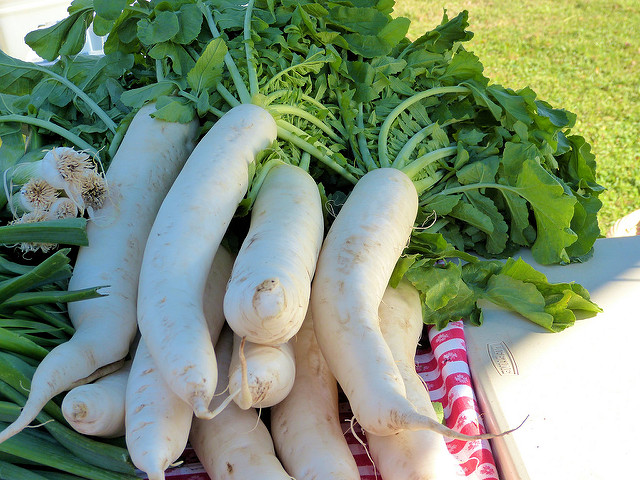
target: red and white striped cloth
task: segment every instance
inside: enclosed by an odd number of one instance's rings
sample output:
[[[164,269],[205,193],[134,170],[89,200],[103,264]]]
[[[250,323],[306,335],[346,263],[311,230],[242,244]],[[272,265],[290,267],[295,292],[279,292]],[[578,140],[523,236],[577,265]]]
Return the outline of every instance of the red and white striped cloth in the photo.
[[[472,385],[467,357],[463,323],[460,321],[451,323],[442,330],[428,329],[429,346],[419,348],[416,355],[416,370],[425,381],[432,401],[439,402],[443,405],[446,426],[467,434],[485,433]],[[466,442],[458,440],[449,440],[446,446],[461,466],[468,480],[499,480],[495,462],[488,441],[478,441]],[[347,401],[340,404],[344,432],[359,469],[362,480],[383,480],[374,468],[364,446],[352,435],[350,420],[352,416]],[[204,470],[191,450],[187,449],[180,467],[169,470],[166,476],[167,480],[211,480]],[[365,439],[365,435],[357,425],[353,426],[360,439]]]

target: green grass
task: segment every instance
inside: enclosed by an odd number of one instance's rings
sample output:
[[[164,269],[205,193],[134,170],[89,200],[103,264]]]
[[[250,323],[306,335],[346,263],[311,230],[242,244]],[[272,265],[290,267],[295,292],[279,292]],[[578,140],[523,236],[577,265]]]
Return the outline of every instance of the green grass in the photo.
[[[578,118],[573,133],[581,135],[590,143],[598,165],[598,181],[608,189],[601,197],[604,204],[598,219],[603,232],[618,218],[640,207],[640,22],[640,11],[636,0],[523,0],[518,2],[482,0],[472,1],[442,0],[436,2],[420,0],[397,0],[394,15],[408,17],[411,21],[410,37],[415,38],[440,23],[444,7],[451,18],[466,8],[469,12],[469,29],[476,35],[465,47],[477,55],[485,67],[485,74],[494,82],[515,90],[527,86],[554,106],[574,112]]]

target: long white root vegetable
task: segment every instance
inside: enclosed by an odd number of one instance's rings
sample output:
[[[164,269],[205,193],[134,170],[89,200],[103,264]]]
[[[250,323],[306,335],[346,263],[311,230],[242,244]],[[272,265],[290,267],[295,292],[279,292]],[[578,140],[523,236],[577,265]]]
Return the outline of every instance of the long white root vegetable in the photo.
[[[126,391],[126,444],[133,464],[147,475],[149,480],[164,480],[166,470],[182,453],[186,446],[193,416],[191,406],[178,397],[165,382],[147,348],[143,338],[141,338],[134,356]]]
[[[168,385],[160,373],[143,340],[141,340],[134,359],[127,390],[126,407],[126,439],[127,447],[134,465],[148,475],[149,480],[157,480],[164,479],[164,472],[183,452],[187,442],[193,416],[191,406],[178,397]],[[213,339],[217,340],[224,325],[223,307],[222,306],[225,288],[231,273],[233,257],[224,247],[220,247],[213,260],[206,283],[203,301],[206,320]]]
[[[377,435],[391,435],[403,430],[431,429],[449,437],[466,440],[496,437],[491,434],[472,436],[463,435],[444,426],[430,417],[417,411],[407,398],[403,380],[392,354],[381,333],[378,318],[378,308],[395,266],[409,238],[417,212],[418,202],[416,189],[407,175],[395,168],[379,168],[364,175],[355,186],[334,221],[323,243],[312,288],[310,304],[318,343],[329,366],[348,399],[355,417],[364,430]]]
[[[319,349],[314,333],[312,316],[308,313],[299,331],[291,341],[296,355],[296,373],[295,382],[291,391],[284,400],[271,408],[271,433],[277,454],[288,473],[298,480],[317,480],[321,479],[344,480],[361,480],[358,468],[341,429],[337,383],[330,371]]]
[[[154,119],[150,115],[156,107],[149,105],[140,109],[133,119],[123,140],[106,173],[109,191],[108,197],[102,207],[94,211],[94,220],[87,225],[89,246],[80,248],[69,284],[71,290],[105,285],[103,297],[70,303],[68,309],[70,318],[76,330],[71,339],[53,349],[40,364],[33,377],[29,397],[18,419],[0,433],[0,442],[19,432],[33,420],[47,401],[98,369],[125,357],[136,332],[136,296],[140,269],[145,243],[157,212],[167,192],[193,148],[198,128],[197,122],[187,124],[171,123]]]
[[[385,480],[450,480],[464,478],[465,474],[447,448],[443,437],[438,433],[428,430],[404,430],[394,435],[380,436],[367,433],[369,449],[376,466]],[[422,319],[421,303],[418,291],[409,282],[401,281],[396,288],[387,287],[379,308],[381,331],[393,354],[405,385],[408,399],[415,407],[418,412],[425,414],[437,421],[438,418],[426,388],[415,368],[415,353],[424,325]]]
[[[210,419],[194,418],[189,439],[198,458],[211,479],[222,480],[250,479],[273,480],[292,480],[276,456],[270,433],[254,409],[241,410],[234,402],[229,402],[218,415]],[[215,348],[219,368],[223,371],[228,370],[233,348],[233,332],[225,327]],[[215,395],[209,408],[213,410],[220,408],[224,403],[229,401],[229,393],[226,380],[223,375],[220,375]]]
[[[64,397],[61,407],[63,415],[71,427],[81,434],[108,438],[122,436],[125,432],[125,403],[126,387],[131,366],[131,362],[127,361],[121,368],[114,372],[104,376],[91,383],[78,386],[70,390]]]
[[[207,274],[215,253],[240,202],[248,188],[249,168],[258,153],[270,146],[276,137],[277,129],[274,119],[267,111],[255,105],[243,104],[233,108],[220,118],[197,145],[165,198],[154,223],[145,250],[140,276],[138,303],[138,323],[143,338],[167,383],[183,400],[191,405],[196,416],[206,417],[212,414],[207,410],[217,382],[217,369],[214,351],[204,314],[202,304]]]
[[[303,322],[309,303],[310,287],[323,237],[324,227],[321,200],[317,185],[311,176],[302,168],[286,164],[279,164],[270,169],[259,191],[252,209],[250,228],[238,254],[224,300],[224,310],[227,321],[236,334],[248,341],[265,345],[275,345],[285,343],[297,332]]]
[[[276,346],[264,345],[243,341],[238,335],[234,335],[233,355],[228,373],[230,392],[239,391],[238,395],[234,397],[234,402],[242,409],[271,407],[284,399],[292,389],[295,379],[296,365],[295,354],[291,341]]]

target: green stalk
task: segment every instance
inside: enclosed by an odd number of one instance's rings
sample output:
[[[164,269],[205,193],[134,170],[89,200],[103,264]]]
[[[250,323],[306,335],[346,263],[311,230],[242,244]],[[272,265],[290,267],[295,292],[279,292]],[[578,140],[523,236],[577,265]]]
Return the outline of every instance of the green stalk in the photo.
[[[435,87],[415,94],[404,100],[389,113],[381,126],[378,138],[378,160],[381,166],[386,167],[391,165],[388,154],[387,142],[390,129],[392,124],[402,112],[412,105],[424,99],[432,96],[453,93],[468,93],[471,91],[468,87],[458,86],[450,86],[446,87]]]
[[[165,77],[163,65],[161,59],[156,59],[155,64],[156,77],[156,81],[159,83],[163,81]]]
[[[401,168],[405,166],[411,155],[417,147],[419,143],[432,134],[435,129],[439,126],[444,127],[461,120],[453,119],[440,125],[436,122],[429,125],[423,128],[417,132],[409,139],[398,153],[391,166],[395,168]]]
[[[414,179],[424,168],[440,159],[457,154],[458,148],[457,146],[453,146],[449,147],[445,147],[429,152],[426,154],[421,156],[402,168],[399,169],[410,177],[408,178]]]
[[[40,475],[20,466],[0,460],[0,478],[15,480],[49,480],[45,477]]]
[[[97,158],[99,158],[97,150],[91,145],[78,136],[58,125],[46,120],[44,120],[34,117],[16,114],[0,115],[0,123],[21,123],[36,126],[47,130],[58,135],[72,143],[83,151],[90,153]]]
[[[12,309],[47,303],[53,304],[56,303],[64,303],[84,300],[96,298],[104,296],[96,291],[104,286],[98,286],[89,288],[71,291],[43,291],[19,293],[4,302],[0,306],[0,311],[4,311],[8,309]]]
[[[359,107],[357,116],[356,117],[356,123],[359,130],[357,137],[358,148],[360,152],[366,170],[369,171],[378,168],[370,152],[366,139],[364,132],[364,117],[363,104],[359,103],[358,107]]]
[[[133,119],[135,112],[129,114],[123,119],[121,121],[110,143],[108,150],[108,157],[112,160],[117,152],[122,141]],[[101,163],[102,168],[104,174],[104,167]]]
[[[0,255],[0,273],[4,274],[19,275],[29,272],[33,268],[32,266],[20,264],[6,259],[4,255]]]
[[[216,85],[216,89],[227,103],[232,107],[236,106],[242,103],[237,99],[233,95],[222,83],[218,82]]]
[[[252,50],[251,27],[251,23],[254,4],[254,0],[249,0],[246,6],[243,29],[243,34],[247,67],[249,83],[249,90],[252,98],[256,96],[259,92],[258,81],[254,55]]]
[[[461,186],[444,189],[421,200],[420,204],[425,205],[439,196],[444,195],[450,195],[458,193],[463,193],[467,191],[480,189],[485,188],[495,188],[503,190],[510,191],[516,194],[520,195],[518,189],[507,185],[494,183],[478,183],[474,184],[462,185]]]
[[[353,184],[357,184],[357,178],[344,167],[340,165],[328,156],[322,152],[316,147],[300,137],[291,131],[293,126],[278,119],[277,123],[278,131],[278,137],[285,141],[289,141],[290,142],[302,150],[307,152],[347,180]]]
[[[338,143],[343,143],[343,139],[328,125],[314,115],[299,107],[291,105],[278,104],[274,106],[269,106],[268,111],[281,115],[285,115],[287,114],[296,116],[308,121],[317,127],[329,136],[330,138]]]
[[[75,328],[63,314],[46,308],[40,305],[34,305],[26,307],[27,311],[60,330],[69,335],[73,335],[75,332]]]
[[[310,95],[299,92],[295,93],[299,96],[300,100],[305,101],[321,109],[326,111],[328,116],[334,120],[338,120],[337,119],[334,114],[324,105],[319,101]],[[291,91],[286,89],[280,89],[282,90],[277,90],[265,96],[265,105],[269,105],[279,98],[286,95],[291,93]]]
[[[47,280],[64,268],[69,266],[70,260],[67,255],[71,249],[64,249],[56,252],[48,257],[33,268],[28,272],[4,282],[0,283],[0,304],[17,293],[32,289],[36,286]]]
[[[239,96],[242,103],[251,103],[251,96],[233,59],[230,53],[227,52],[224,57],[225,64],[230,74]],[[197,0],[197,5],[203,13],[207,22],[209,28],[214,38],[219,38],[220,34],[209,9],[205,6],[201,0]]]
[[[5,245],[13,245],[19,243],[46,243],[82,246],[88,245],[88,238],[86,232],[86,219],[81,217],[68,218],[29,223],[23,223],[0,226],[0,244]]]
[[[18,435],[14,436],[0,443],[0,451],[23,458],[53,468],[92,480],[138,480],[138,476],[99,469],[77,458],[62,446],[41,439],[33,435],[27,430]],[[0,428],[6,428],[8,424],[0,421]]]
[[[47,349],[30,340],[26,337],[5,328],[0,328],[0,349],[11,352],[18,353],[31,357],[38,360],[42,360],[48,353]]]
[[[310,164],[310,160],[311,156],[308,152],[304,151],[301,156],[301,158],[298,166],[307,172],[309,172]]]
[[[429,189],[436,183],[442,179],[445,175],[444,171],[439,170],[434,173],[433,174],[419,180],[414,180],[414,186],[415,186],[419,196],[421,195]]]
[[[278,158],[272,159],[263,164],[260,169],[257,176],[252,180],[251,184],[251,188],[247,195],[247,199],[249,200],[249,208],[252,206],[263,183],[268,174],[273,167],[284,164],[286,163]]]

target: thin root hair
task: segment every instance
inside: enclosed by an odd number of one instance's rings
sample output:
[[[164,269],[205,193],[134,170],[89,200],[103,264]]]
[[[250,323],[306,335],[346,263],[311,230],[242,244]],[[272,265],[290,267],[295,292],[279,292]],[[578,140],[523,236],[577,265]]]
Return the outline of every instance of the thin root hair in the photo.
[[[52,418],[44,422],[32,425],[28,425],[24,428],[38,428],[43,426],[49,423],[54,422],[55,422],[55,419]]]
[[[374,474],[377,479],[378,477],[377,468],[366,443],[356,432],[354,426],[356,422],[355,414],[349,420],[349,429],[356,440],[362,446],[374,469]]]

